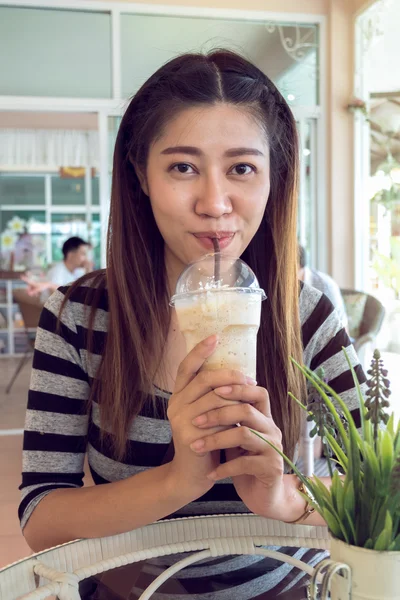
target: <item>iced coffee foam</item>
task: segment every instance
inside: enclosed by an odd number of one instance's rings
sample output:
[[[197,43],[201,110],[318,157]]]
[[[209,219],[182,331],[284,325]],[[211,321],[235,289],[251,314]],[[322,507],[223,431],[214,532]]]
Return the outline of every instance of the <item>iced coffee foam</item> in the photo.
[[[180,329],[185,338],[188,352],[192,350],[194,346],[211,335],[218,334],[219,338],[219,343],[216,350],[210,358],[206,360],[205,368],[212,369],[231,368],[242,372],[249,377],[256,378],[256,356],[257,336],[260,320],[262,298],[260,294],[245,292],[239,289],[216,290],[189,295],[184,298],[176,299],[175,306]]]

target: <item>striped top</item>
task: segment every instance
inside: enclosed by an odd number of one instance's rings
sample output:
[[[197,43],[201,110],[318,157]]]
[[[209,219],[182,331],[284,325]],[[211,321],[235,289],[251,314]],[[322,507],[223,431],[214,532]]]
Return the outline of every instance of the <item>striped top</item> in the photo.
[[[94,398],[89,416],[85,408],[94,372],[99,364],[106,337],[108,322],[108,307],[107,292],[103,291],[94,322],[94,347],[90,357],[85,346],[90,307],[83,305],[89,288],[81,286],[74,291],[67,303],[61,317],[61,328],[56,330],[60,307],[67,288],[61,288],[50,297],[43,310],[37,333],[25,426],[23,451],[22,496],[19,512],[22,529],[40,500],[56,488],[82,487],[84,462],[86,452],[94,484],[103,484],[125,478],[161,464],[171,440],[171,429],[162,409],[155,413],[152,401],[146,404],[130,428],[127,452],[123,461],[116,460],[109,449],[100,443],[99,406]],[[305,364],[314,370],[322,366],[328,383],[337,391],[352,411],[358,408],[358,403],[351,373],[341,349],[346,347],[361,384],[365,378],[349,339],[331,302],[320,292],[304,284],[300,293],[300,314]],[[274,586],[286,576],[291,566],[278,564],[266,558],[246,556],[230,558],[196,566],[185,570],[185,591],[197,600],[226,598],[224,593],[215,591],[209,596],[211,581],[215,577],[215,590],[222,590],[223,582],[238,586],[236,598],[252,598]],[[237,494],[231,481],[227,479],[216,483],[208,493],[169,516],[185,516],[249,512]],[[175,561],[178,557],[164,557],[150,562],[142,574],[144,589],[147,579]],[[157,390],[157,402],[166,407],[169,395]],[[286,549],[298,557],[306,553],[306,549]],[[159,599],[175,598],[173,593],[163,594],[160,589]],[[175,597],[190,597],[181,592]]]

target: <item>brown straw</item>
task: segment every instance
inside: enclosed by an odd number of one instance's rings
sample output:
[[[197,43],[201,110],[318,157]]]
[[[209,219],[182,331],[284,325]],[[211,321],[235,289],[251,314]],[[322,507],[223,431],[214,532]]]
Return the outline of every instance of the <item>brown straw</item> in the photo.
[[[214,279],[217,283],[220,279],[220,266],[221,260],[220,247],[219,242],[217,238],[212,238],[214,249],[215,254],[214,257]]]

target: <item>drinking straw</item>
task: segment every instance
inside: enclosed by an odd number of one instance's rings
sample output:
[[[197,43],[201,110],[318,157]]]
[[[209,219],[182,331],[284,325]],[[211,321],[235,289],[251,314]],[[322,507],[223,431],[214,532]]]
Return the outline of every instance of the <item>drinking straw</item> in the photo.
[[[221,260],[220,247],[219,242],[217,238],[212,238],[214,249],[215,254],[214,255],[214,279],[217,283],[220,279],[220,264]]]

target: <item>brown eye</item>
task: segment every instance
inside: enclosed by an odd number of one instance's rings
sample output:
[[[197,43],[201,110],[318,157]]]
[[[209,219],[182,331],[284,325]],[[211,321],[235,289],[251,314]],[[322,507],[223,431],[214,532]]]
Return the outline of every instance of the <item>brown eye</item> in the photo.
[[[231,172],[235,175],[239,175],[241,176],[250,174],[250,173],[255,171],[255,168],[250,165],[243,163],[236,165],[232,168]]]
[[[182,174],[190,174],[194,172],[193,167],[190,165],[186,163],[179,163],[172,166],[171,170],[178,172]]]

